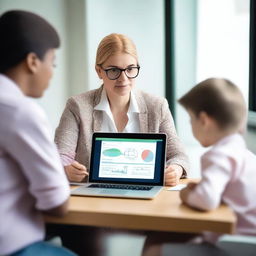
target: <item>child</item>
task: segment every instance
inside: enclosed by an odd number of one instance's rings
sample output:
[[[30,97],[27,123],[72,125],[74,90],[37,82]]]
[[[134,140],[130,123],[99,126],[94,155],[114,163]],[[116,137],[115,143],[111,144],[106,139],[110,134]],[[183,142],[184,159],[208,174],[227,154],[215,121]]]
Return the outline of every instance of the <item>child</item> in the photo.
[[[247,114],[246,105],[241,92],[233,83],[225,79],[210,78],[200,83],[179,99],[179,103],[187,110],[190,116],[192,129],[194,137],[205,147],[212,146],[201,158],[201,164],[202,180],[197,184],[193,183],[189,183],[187,187],[180,191],[180,197],[182,202],[193,208],[206,211],[215,209],[223,202],[233,209],[237,217],[236,234],[252,236],[256,236],[256,191],[255,187],[256,175],[256,156],[247,149],[243,138],[241,134],[244,128]],[[219,247],[215,243],[220,235],[206,231],[203,235],[203,241],[208,243],[197,244],[191,243],[182,244],[174,243],[165,243],[165,241],[160,241],[154,242],[153,238],[149,238],[144,247],[144,251],[143,256],[159,255],[163,256],[168,255],[180,255],[184,256],[189,255],[241,255],[241,249],[223,245]],[[243,255],[254,255],[243,252]],[[184,234],[184,241],[188,234]]]
[[[39,16],[29,12],[16,10],[7,12],[0,16],[0,118],[0,178],[1,182],[0,191],[0,255],[28,256],[33,255],[55,256],[59,255],[68,256],[75,255],[67,250],[50,244],[43,241],[45,235],[43,213],[59,216],[66,214],[69,195],[69,186],[55,146],[49,135],[47,120],[41,108],[28,97],[40,98],[47,87],[53,71],[55,55],[55,48],[59,47],[60,42],[57,32],[48,22]]]
[[[212,146],[210,150],[201,157],[201,166],[202,178],[199,184],[190,183],[186,188],[181,191],[180,196],[182,201],[189,206],[202,210],[211,210],[216,208],[223,202],[233,209],[237,217],[236,234],[256,236],[256,191],[255,187],[256,175],[256,156],[247,149],[242,135],[240,134],[244,127],[247,115],[246,110],[246,105],[241,92],[232,82],[224,79],[216,79],[212,78],[202,82],[193,88],[179,100],[179,103],[186,108],[190,116],[192,129],[194,137],[205,147]]]

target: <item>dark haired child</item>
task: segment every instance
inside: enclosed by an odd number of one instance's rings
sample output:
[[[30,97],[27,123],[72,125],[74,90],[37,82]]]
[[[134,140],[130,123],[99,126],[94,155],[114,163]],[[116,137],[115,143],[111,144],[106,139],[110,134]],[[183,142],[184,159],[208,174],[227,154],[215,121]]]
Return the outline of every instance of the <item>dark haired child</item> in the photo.
[[[56,147],[50,137],[46,116],[40,107],[28,97],[39,98],[48,86],[49,81],[52,76],[55,56],[55,50],[60,44],[59,36],[55,30],[45,19],[31,12],[14,10],[6,12],[0,16],[0,115],[1,119],[0,126],[0,178],[1,182],[0,193],[0,255],[27,256],[59,256],[70,256],[75,254],[63,248],[44,242],[45,233],[43,213],[58,216],[64,215],[67,211],[69,193],[69,185],[62,166]]]

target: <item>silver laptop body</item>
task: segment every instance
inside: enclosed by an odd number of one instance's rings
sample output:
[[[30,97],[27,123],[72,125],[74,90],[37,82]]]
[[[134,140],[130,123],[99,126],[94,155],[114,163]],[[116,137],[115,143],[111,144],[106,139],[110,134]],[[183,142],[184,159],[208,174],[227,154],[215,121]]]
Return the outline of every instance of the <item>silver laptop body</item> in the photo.
[[[160,192],[163,187],[164,181],[165,157],[166,145],[166,134],[140,133],[94,133],[92,140],[92,147],[90,163],[89,183],[86,184],[72,190],[70,195],[109,197],[135,198],[142,199],[152,199]]]

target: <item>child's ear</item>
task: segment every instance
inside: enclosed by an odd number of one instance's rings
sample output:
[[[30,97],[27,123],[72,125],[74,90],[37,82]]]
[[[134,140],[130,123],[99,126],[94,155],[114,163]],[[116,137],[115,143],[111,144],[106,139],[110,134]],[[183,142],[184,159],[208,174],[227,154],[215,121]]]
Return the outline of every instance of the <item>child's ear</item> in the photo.
[[[35,73],[36,73],[40,64],[40,60],[39,59],[35,53],[29,53],[26,58],[26,65],[30,73],[34,74]]]
[[[198,116],[198,119],[203,127],[208,127],[210,122],[210,118],[208,114],[204,111],[201,111]]]
[[[96,64],[95,69],[98,75],[99,79],[102,79],[102,69],[97,65]]]

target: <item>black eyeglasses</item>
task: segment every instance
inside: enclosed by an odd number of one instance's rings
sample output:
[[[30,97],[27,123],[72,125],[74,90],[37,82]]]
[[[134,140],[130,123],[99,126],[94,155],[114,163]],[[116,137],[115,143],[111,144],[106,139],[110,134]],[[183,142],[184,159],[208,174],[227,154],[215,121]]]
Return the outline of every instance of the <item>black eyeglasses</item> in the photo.
[[[123,71],[128,78],[132,79],[137,77],[139,73],[140,67],[141,66],[131,66],[124,69],[119,68],[117,67],[113,67],[105,69],[102,66],[101,68],[105,71],[107,76],[110,80],[114,80],[118,79]]]

